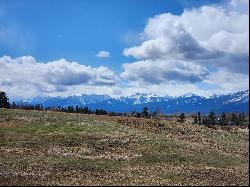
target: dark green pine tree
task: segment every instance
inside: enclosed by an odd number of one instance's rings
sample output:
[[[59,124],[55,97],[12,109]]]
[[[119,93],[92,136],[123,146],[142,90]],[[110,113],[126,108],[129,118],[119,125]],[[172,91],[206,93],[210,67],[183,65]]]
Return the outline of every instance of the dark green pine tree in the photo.
[[[201,125],[202,123],[201,116],[200,112],[198,112],[198,124]]]
[[[69,113],[74,113],[75,111],[73,106],[68,106],[67,111]]]
[[[179,117],[179,120],[182,124],[185,120],[185,114],[183,113],[181,113]]]
[[[17,107],[17,105],[14,101],[11,106],[12,109],[16,109]]]
[[[198,118],[195,114],[193,123],[196,124],[198,123]]]
[[[232,125],[239,125],[239,120],[238,116],[234,113],[232,113],[231,117],[231,121]]]
[[[202,121],[202,125],[209,126],[210,125],[209,120],[206,116],[203,116]]]
[[[227,125],[227,121],[226,114],[223,112],[221,115],[219,122],[219,125],[226,126]]]
[[[89,114],[90,112],[88,108],[89,107],[84,107],[83,112],[85,114]]]
[[[216,117],[213,111],[211,110],[208,117],[209,123],[209,125],[215,125],[216,123]]]
[[[205,122],[206,122],[204,117],[202,120],[202,125],[206,125]]]
[[[80,109],[78,105],[76,105],[75,112],[78,113],[80,112]]]
[[[242,122],[242,114],[239,114],[239,119],[238,117],[239,124],[242,124],[243,120]]]
[[[149,115],[148,108],[146,107],[144,107],[142,113],[141,113],[143,117],[149,117]]]
[[[5,92],[0,91],[0,108],[9,108],[10,106],[9,101],[8,103],[8,98]]]
[[[231,124],[234,125],[235,124],[235,120],[236,116],[233,112],[231,115]]]
[[[242,125],[244,124],[245,120],[245,115],[246,114],[243,113],[239,114],[239,124]]]

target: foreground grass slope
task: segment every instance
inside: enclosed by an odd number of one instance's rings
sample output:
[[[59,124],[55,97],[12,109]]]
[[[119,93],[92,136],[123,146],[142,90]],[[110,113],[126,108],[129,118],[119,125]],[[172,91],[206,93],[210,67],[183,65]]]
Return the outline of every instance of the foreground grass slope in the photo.
[[[235,128],[226,129],[216,128],[207,128],[203,126],[182,124],[165,121],[156,122],[151,120],[131,118],[101,116],[37,111],[11,110],[0,109],[0,185],[249,185],[248,179],[249,137],[248,130]]]

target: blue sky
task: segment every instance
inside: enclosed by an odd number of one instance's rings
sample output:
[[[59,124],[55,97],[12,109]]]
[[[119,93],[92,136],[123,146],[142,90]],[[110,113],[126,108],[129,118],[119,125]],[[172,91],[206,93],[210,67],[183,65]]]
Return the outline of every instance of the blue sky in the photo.
[[[170,12],[174,14],[181,14],[184,8],[189,8],[198,7],[204,4],[210,4],[216,1],[203,1],[191,0],[187,1],[165,0],[105,0],[57,0],[51,1],[45,0],[41,1],[25,0],[12,1],[12,0],[5,1],[1,1],[0,5],[4,11],[4,15],[1,21],[1,26],[7,26],[14,27],[17,31],[21,39],[16,41],[17,45],[1,45],[0,56],[7,55],[15,57],[30,55],[41,61],[48,61],[63,58],[70,61],[76,61],[80,63],[96,67],[104,64],[109,67],[117,71],[121,71],[121,64],[132,60],[122,56],[123,49],[137,43],[136,35],[143,31],[148,19],[154,15],[166,12]],[[101,59],[94,56],[97,52],[103,50],[110,51],[112,58],[106,59]]]
[[[106,94],[121,93],[118,89],[129,88],[124,95],[139,91],[143,92],[147,91],[149,86],[153,89],[149,92],[155,92],[164,85],[166,91],[161,90],[161,94],[176,95],[191,91],[200,94],[205,94],[210,89],[207,94],[229,92],[248,88],[246,77],[249,73],[244,71],[248,65],[249,54],[238,52],[234,47],[241,44],[242,40],[238,37],[245,37],[249,32],[248,26],[236,25],[219,27],[218,23],[222,23],[230,19],[241,24],[249,13],[244,7],[248,1],[241,0],[237,2],[233,1],[183,0],[73,0],[36,1],[29,0],[0,0],[0,57],[8,56],[13,60],[29,56],[29,62],[44,63],[65,59],[65,61],[55,64],[59,71],[69,67],[69,78],[75,76],[79,81],[69,81],[62,78],[67,84],[65,85],[54,77],[42,85],[35,85],[30,96],[36,96],[38,92],[44,95],[62,95],[79,94],[83,92],[89,93],[91,92],[106,93],[99,80],[84,80],[87,65],[99,76],[97,72],[105,71],[106,77],[99,78],[109,82],[102,85],[112,89]],[[1,87],[12,95],[17,96],[16,91],[11,89],[16,85],[16,90],[24,89],[29,84],[15,80],[21,80],[10,73],[4,77],[0,77],[2,81]],[[243,62],[233,73],[244,83],[240,86],[231,85],[219,86],[214,81],[214,76],[220,75],[224,78],[220,84],[224,84],[225,80],[235,66],[234,58]],[[177,23],[183,26],[186,33],[185,38],[181,35],[172,35],[181,30],[176,28]],[[210,32],[209,28],[204,28],[203,24],[212,24],[208,27],[213,28],[213,15],[219,19],[214,22],[215,31]],[[96,56],[101,51],[107,51],[110,55],[107,59]],[[183,93],[173,89],[178,85],[184,89]],[[231,37],[228,41],[222,36],[224,31]],[[237,12],[241,17],[231,17],[230,12]],[[77,62],[78,66],[72,69],[71,62]],[[53,70],[46,66],[46,70],[51,75]],[[171,47],[173,39],[178,45]],[[204,20],[194,20],[205,15]],[[169,72],[168,67],[178,70]],[[175,55],[177,47],[182,50]],[[109,69],[99,70],[101,66]],[[232,45],[224,50],[223,46]],[[37,74],[33,71],[25,74]],[[204,30],[199,33],[199,26]],[[8,66],[1,65],[2,70]],[[113,83],[117,77],[118,83]],[[211,62],[206,60],[210,56]],[[145,71],[142,76],[140,70]],[[113,76],[112,81],[107,78]],[[149,19],[153,20],[150,26]],[[8,68],[14,69],[14,65]],[[26,71],[32,71],[29,67]],[[8,62],[5,58],[1,60]],[[144,47],[149,44],[149,48]],[[227,65],[226,61],[231,61]],[[146,74],[155,75],[153,77]],[[45,91],[40,90],[45,87]],[[20,93],[19,95],[28,95]],[[204,21],[208,18],[207,23]],[[174,16],[178,16],[178,20]],[[172,36],[176,39],[168,37]],[[91,86],[89,88],[83,86]]]

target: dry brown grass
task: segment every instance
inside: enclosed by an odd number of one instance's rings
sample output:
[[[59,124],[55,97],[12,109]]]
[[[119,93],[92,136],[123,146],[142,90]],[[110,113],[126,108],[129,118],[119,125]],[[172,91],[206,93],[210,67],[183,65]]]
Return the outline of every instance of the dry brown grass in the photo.
[[[175,123],[169,121],[119,117],[73,114],[54,112],[48,112],[13,110],[6,110],[0,109],[0,185],[248,185],[249,153],[249,134],[248,129],[230,128],[208,128],[196,125]]]

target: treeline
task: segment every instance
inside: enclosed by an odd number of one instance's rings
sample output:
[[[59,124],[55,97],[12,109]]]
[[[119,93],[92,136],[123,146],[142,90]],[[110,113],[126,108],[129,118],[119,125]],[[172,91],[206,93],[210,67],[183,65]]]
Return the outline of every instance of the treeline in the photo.
[[[65,107],[59,107],[61,106],[55,107],[45,107],[41,104],[36,104],[34,105],[26,103],[17,103],[13,102],[11,105],[9,102],[9,100],[5,92],[0,91],[0,108],[14,109],[31,110],[44,110],[55,111],[71,113],[79,113],[88,114],[107,115],[108,113],[108,112],[102,109],[100,109],[92,110],[87,107],[81,107],[77,105],[76,107],[71,106]],[[123,114],[111,112],[113,113],[110,114],[115,115],[121,115]]]
[[[134,112],[136,111],[129,113],[111,112],[107,112],[107,111],[103,109],[99,109],[91,110],[90,108],[86,107],[82,107],[78,105],[74,106],[60,107],[62,106],[54,107],[45,107],[41,104],[36,104],[34,105],[26,103],[17,103],[13,102],[11,105],[8,101],[8,97],[7,97],[5,92],[0,92],[0,108],[14,109],[31,110],[41,110],[54,111],[72,113],[92,114],[101,115],[120,116],[125,116],[142,117],[147,118],[154,117],[158,114],[156,111],[151,113],[149,112],[147,107],[144,107],[142,111],[143,112]]]
[[[209,114],[207,116],[205,115],[201,115],[201,113],[199,112],[195,115],[194,116],[194,120],[193,122],[194,124],[203,125],[210,127],[216,125],[225,126],[230,125],[234,126],[243,125],[248,125],[248,121],[247,121],[245,113],[229,113],[227,114],[224,112],[219,115],[217,115],[211,110]]]
[[[83,107],[76,105],[76,107],[71,106],[63,107],[57,106],[59,107],[43,107],[43,105],[41,104],[37,104],[35,105],[23,103],[19,104],[17,104],[14,102],[8,106],[10,107],[8,108],[12,109],[16,109],[31,110],[38,110],[55,111],[61,112],[74,113],[90,114],[103,115],[107,115],[108,113],[108,112],[102,109],[100,109],[92,110],[87,107]]]
[[[87,107],[82,107],[78,105],[74,106],[60,107],[62,106],[54,107],[43,107],[43,105],[41,104],[31,105],[33,104],[21,103],[18,104],[14,102],[11,104],[9,104],[4,107],[5,108],[15,109],[30,110],[39,110],[54,111],[70,113],[74,113],[91,114],[101,115],[120,116],[126,116],[141,117],[148,118],[152,117],[156,115],[156,111],[152,113],[148,112],[148,108],[146,107],[143,108],[142,112],[121,113],[119,112],[107,112],[106,110],[102,109],[97,109],[93,110]]]
[[[61,106],[55,107],[45,107],[41,104],[34,105],[25,103],[17,103],[13,102],[11,105],[9,102],[5,92],[0,92],[0,108],[31,110],[43,110],[63,112],[71,113],[94,114],[99,115],[122,116],[134,117],[143,118],[166,118],[170,116],[161,114],[159,110],[149,112],[147,107],[144,107],[141,112],[134,112],[136,111],[124,113],[114,112],[108,112],[103,109],[98,109],[92,110],[87,107],[82,107],[78,105],[74,106],[60,107]],[[230,125],[234,126],[243,125],[248,125],[248,121],[245,114],[243,113],[238,114],[236,113],[227,114],[223,112],[221,115],[217,115],[211,110],[208,115],[201,115],[200,111],[196,115],[192,115],[193,119],[193,124],[204,125],[210,127],[216,125],[225,126]],[[173,117],[175,116],[177,117],[177,121],[182,123],[185,122],[186,117],[184,113],[179,114],[178,116],[174,115],[169,115]]]
[[[34,105],[25,103],[20,103],[18,104],[14,102],[11,104],[10,103],[8,108],[12,109],[16,109],[31,110],[44,110],[44,108],[42,104],[38,104]]]

